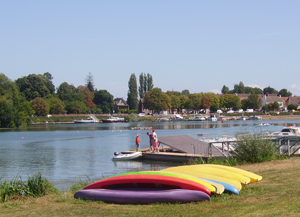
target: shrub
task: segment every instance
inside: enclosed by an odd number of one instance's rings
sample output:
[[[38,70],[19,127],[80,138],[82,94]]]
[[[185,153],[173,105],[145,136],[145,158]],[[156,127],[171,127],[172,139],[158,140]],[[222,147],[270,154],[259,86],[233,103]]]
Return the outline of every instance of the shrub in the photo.
[[[272,139],[266,138],[264,137],[262,133],[257,134],[253,134],[247,133],[247,134],[242,136],[238,138],[237,143],[237,145],[234,152],[232,152],[233,155],[239,163],[243,164],[244,163],[259,163],[261,162],[274,160],[279,155],[279,151],[278,151],[275,143],[270,140]]]

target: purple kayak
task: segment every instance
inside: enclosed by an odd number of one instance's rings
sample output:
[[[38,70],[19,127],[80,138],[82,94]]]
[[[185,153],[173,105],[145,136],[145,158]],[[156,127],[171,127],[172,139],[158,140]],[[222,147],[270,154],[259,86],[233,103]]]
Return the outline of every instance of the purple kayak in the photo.
[[[210,196],[202,191],[191,190],[181,189],[159,190],[155,189],[98,189],[84,189],[86,190],[81,190],[75,193],[74,197],[77,198],[99,200],[112,203],[123,204],[146,204],[159,202],[163,203],[166,202],[170,203],[181,202],[181,203],[194,202],[206,200],[210,200]]]

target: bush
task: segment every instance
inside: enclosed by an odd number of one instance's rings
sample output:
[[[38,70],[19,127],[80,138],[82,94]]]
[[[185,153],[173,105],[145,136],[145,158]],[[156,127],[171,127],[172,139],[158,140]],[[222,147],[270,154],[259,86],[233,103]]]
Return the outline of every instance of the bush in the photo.
[[[237,143],[237,145],[234,152],[232,152],[233,155],[240,164],[249,163],[257,163],[274,160],[279,155],[279,151],[278,151],[275,143],[270,140],[272,139],[266,138],[265,139],[262,133],[256,134],[252,134],[248,133],[248,134],[242,136],[238,138]]]
[[[4,182],[0,182],[0,202],[4,202],[13,197],[18,196],[28,196],[37,197],[45,195],[51,192],[57,192],[59,191],[55,188],[53,186],[47,179],[42,178],[40,173],[35,173],[32,177],[28,177],[28,180],[25,182],[23,182],[20,175],[18,175],[9,182],[5,181]]]

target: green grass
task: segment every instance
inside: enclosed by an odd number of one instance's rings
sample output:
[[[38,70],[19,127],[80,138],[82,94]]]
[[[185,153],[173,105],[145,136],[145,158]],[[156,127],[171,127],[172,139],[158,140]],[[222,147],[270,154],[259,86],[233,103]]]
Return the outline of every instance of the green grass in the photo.
[[[69,192],[47,195],[37,198],[32,197],[14,198],[4,203],[0,203],[0,216],[222,216],[299,216],[300,208],[300,169],[299,171],[300,158],[295,157],[290,159],[267,162],[256,164],[251,164],[240,166],[239,167],[263,176],[263,180],[246,186],[241,190],[240,195],[223,194],[218,196],[212,196],[212,201],[182,204],[165,204],[135,205],[122,205],[106,203],[99,201],[79,200],[73,198],[74,192]]]

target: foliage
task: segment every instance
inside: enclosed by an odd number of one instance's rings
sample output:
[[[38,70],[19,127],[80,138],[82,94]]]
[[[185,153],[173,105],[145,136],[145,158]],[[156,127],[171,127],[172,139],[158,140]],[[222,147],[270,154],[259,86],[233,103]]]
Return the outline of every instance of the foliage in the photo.
[[[172,95],[171,98],[171,107],[173,113],[175,108],[176,109],[179,110],[180,106],[180,100],[178,96],[174,95]]]
[[[89,73],[86,78],[86,86],[90,92],[94,92],[94,87],[93,76],[89,71]]]
[[[70,85],[66,82],[64,82],[58,87],[57,91],[57,94],[60,99],[66,103],[64,104],[66,104],[73,101],[83,101],[83,94],[76,88],[72,85]]]
[[[287,108],[287,109],[291,111],[292,110],[297,110],[297,106],[293,104],[289,104]]]
[[[240,84],[235,84],[234,86],[233,93],[245,93],[245,88],[243,82],[238,83]]]
[[[218,111],[217,110],[220,108],[215,104],[212,104],[210,108],[210,112],[214,113]]]
[[[221,92],[224,94],[230,93],[228,92],[230,91],[229,88],[225,85],[223,85]]]
[[[91,109],[96,108],[96,104],[93,102],[94,96],[94,92],[91,92],[88,87],[80,86],[78,88],[79,92],[81,92],[83,96],[84,102],[85,103],[87,108]]]
[[[85,103],[81,101],[73,101],[66,104],[66,109],[69,114],[85,114],[89,113],[89,109],[87,108]]]
[[[182,90],[181,94],[189,96],[190,95],[190,91],[186,89],[184,90]]]
[[[12,81],[6,76],[2,73],[0,73],[0,97],[4,98],[13,102],[13,106],[16,108],[20,107],[19,106],[20,100],[21,98],[20,93],[18,89],[18,87],[15,82]]]
[[[128,87],[129,89],[127,95],[127,104],[128,104],[130,109],[133,109],[138,110],[138,99],[137,84],[136,77],[134,73],[132,74],[131,75],[128,83]]]
[[[0,127],[7,128],[19,127],[21,124],[21,117],[20,115],[14,107],[12,102],[6,101],[8,100],[2,99],[0,97]]]
[[[240,137],[238,137],[237,144],[237,145],[234,152],[232,152],[233,155],[239,163],[257,163],[274,160],[279,153],[276,147],[276,144],[269,139],[270,138],[265,138],[262,133],[256,134],[252,134],[248,133]]]
[[[40,173],[35,173],[32,177],[28,177],[27,181],[23,182],[20,175],[15,176],[9,183],[8,181],[0,182],[0,201],[4,202],[11,198],[15,196],[22,196],[39,197],[47,194],[51,192],[55,193],[59,191],[58,190],[54,188],[52,184],[46,179],[42,178]]]
[[[138,89],[140,98],[143,98],[146,92],[151,91],[153,88],[153,80],[152,76],[148,73],[149,74],[143,73],[141,73],[139,77],[139,87]]]
[[[65,104],[62,100],[57,97],[54,97],[50,98],[46,100],[49,106],[49,114],[63,114],[65,111]]]
[[[37,97],[45,97],[49,95],[54,95],[55,89],[55,87],[51,80],[48,79],[49,76],[47,77],[43,75],[39,74],[38,75],[34,74],[30,74],[30,75],[19,78],[16,80],[16,84],[17,84],[21,93],[23,93],[27,100],[30,101]]]
[[[31,101],[31,105],[33,109],[37,115],[45,115],[49,113],[49,106],[46,100],[40,97],[37,97]]]
[[[170,97],[159,88],[155,88],[151,91],[149,91],[145,94],[144,103],[145,107],[151,110],[158,111],[164,110],[170,108],[171,106],[171,101]]]
[[[79,181],[78,181],[69,187],[69,189],[73,195],[75,193],[79,190],[81,190],[85,187],[93,182],[87,175],[86,176],[85,174],[86,178],[85,180],[79,179]]]
[[[269,111],[274,111],[279,110],[280,105],[279,104],[278,102],[270,102],[272,103],[268,103],[267,106]]]
[[[281,89],[278,93],[277,95],[283,97],[287,97],[292,96],[292,93],[286,89]]]
[[[269,86],[265,88],[264,87],[263,92],[265,94],[276,94],[279,92],[277,90]]]
[[[113,109],[114,102],[113,99],[113,95],[112,95],[106,90],[96,90],[94,93],[94,101],[93,101],[97,106],[97,108],[100,108],[102,112],[107,114],[112,113]]]
[[[247,98],[249,99],[243,99],[241,102],[241,108],[244,110],[246,110],[250,108],[253,109],[259,109],[261,107],[262,101],[257,94],[252,94]]]

